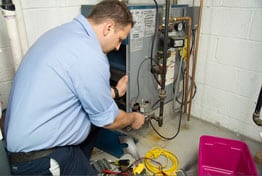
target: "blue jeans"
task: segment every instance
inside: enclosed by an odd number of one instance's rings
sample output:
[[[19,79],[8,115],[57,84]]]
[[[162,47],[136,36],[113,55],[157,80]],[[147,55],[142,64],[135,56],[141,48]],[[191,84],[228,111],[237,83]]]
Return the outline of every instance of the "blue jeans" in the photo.
[[[93,147],[94,147],[96,137],[100,128],[96,127],[92,127],[91,131],[89,135],[85,141],[79,145],[73,146],[69,146],[57,147],[52,153],[47,156],[28,162],[18,163],[11,164],[11,173],[15,175],[87,175],[85,176],[97,175],[95,170],[90,164],[90,159]]]

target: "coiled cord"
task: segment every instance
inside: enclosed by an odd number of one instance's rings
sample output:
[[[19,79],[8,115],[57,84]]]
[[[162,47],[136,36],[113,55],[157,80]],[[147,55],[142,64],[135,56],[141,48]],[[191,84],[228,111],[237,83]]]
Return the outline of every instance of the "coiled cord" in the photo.
[[[169,151],[159,147],[157,147],[148,151],[145,156],[144,161],[145,166],[148,170],[149,171],[157,175],[173,175],[175,176],[179,168],[179,160],[177,156]],[[165,159],[166,157],[166,162],[164,165],[159,162],[158,162],[155,160],[162,156],[163,156]],[[171,163],[171,164],[169,163],[170,161]]]

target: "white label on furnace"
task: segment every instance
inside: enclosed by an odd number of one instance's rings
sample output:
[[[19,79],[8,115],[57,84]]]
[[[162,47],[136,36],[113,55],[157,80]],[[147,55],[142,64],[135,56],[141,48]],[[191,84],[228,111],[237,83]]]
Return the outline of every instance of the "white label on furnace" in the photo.
[[[130,36],[131,42],[130,40],[131,46],[130,45],[131,51],[135,51],[142,50],[143,48],[143,41],[144,37],[149,37],[153,35],[154,34],[155,26],[155,9],[132,9],[131,12],[133,16],[133,20],[135,21],[135,24],[131,31]]]

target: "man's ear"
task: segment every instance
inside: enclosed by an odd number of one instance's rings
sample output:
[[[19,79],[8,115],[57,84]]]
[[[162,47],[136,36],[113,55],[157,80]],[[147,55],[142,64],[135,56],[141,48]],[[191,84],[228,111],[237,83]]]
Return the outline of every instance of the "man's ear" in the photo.
[[[107,36],[110,32],[114,31],[115,23],[113,22],[115,21],[109,20],[107,21],[106,21],[104,25],[103,32],[104,36]]]

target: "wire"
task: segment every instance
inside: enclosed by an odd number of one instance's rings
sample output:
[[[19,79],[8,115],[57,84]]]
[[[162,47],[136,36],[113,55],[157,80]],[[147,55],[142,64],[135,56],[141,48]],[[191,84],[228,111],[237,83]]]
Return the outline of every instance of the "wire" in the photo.
[[[117,171],[110,170],[106,169],[102,170],[102,173],[107,174],[109,174],[125,176],[133,175],[131,172],[142,163],[145,170],[144,169],[143,174],[145,171],[147,176],[153,174],[153,176],[167,176],[171,175],[175,176],[178,173],[183,171],[179,168],[180,162],[177,156],[171,152],[167,150],[160,147],[154,147],[145,154],[145,156],[138,159],[132,162],[125,170],[117,172]]]
[[[158,30],[158,20],[157,16],[158,18],[158,13],[159,9],[158,4],[156,0],[153,0],[155,4],[156,9],[155,22],[155,31],[154,31],[152,43],[151,48],[151,57],[150,55],[151,63],[150,61],[151,68],[151,72],[153,69],[153,56],[154,48],[156,37]],[[154,77],[155,80],[158,84],[159,85],[161,84],[157,77],[158,76],[154,73],[152,73]]]
[[[151,121],[152,119],[149,120],[149,122],[154,131],[162,138],[167,140],[171,140],[173,139],[179,134],[181,126],[181,122],[183,113],[183,104],[181,104],[180,107],[180,111],[179,122],[177,132],[173,135],[175,136],[170,137],[166,137],[159,133],[153,125]],[[184,100],[184,88],[182,91],[182,103]]]
[[[158,131],[153,125],[151,121],[152,119],[149,120],[149,122],[154,131],[162,138],[166,140],[172,140],[173,139],[179,134],[181,125],[182,116],[183,112],[182,114],[182,109],[183,105],[181,104],[180,114],[178,127],[177,131],[175,135],[171,137],[166,137],[159,133]]]
[[[185,75],[185,70],[181,72],[184,74],[182,74],[183,88],[184,90],[185,86],[185,80],[184,73]],[[194,83],[193,87],[194,85],[194,92],[192,98],[193,100],[195,96],[197,91],[197,87],[195,83]],[[175,97],[177,102],[180,104],[185,104],[184,101],[186,100],[182,101],[184,100],[181,101],[177,98],[179,97]],[[190,103],[191,102],[187,101],[186,104]],[[191,90],[192,86],[192,84],[190,87]],[[192,79],[191,75],[190,78],[191,79]]]
[[[144,62],[148,59],[150,58],[145,58],[140,64],[138,69],[137,80],[137,85],[138,93],[135,99],[135,103],[136,103],[138,98],[140,95],[140,82],[139,84],[140,71]]]
[[[179,160],[177,156],[169,151],[164,149],[160,147],[155,147],[147,152],[144,159],[144,163],[146,168],[151,172],[158,175],[160,174],[163,175],[176,175],[177,170],[178,172],[179,164]],[[162,156],[166,159],[166,163],[164,163],[164,165],[157,161],[155,160],[161,157]],[[169,163],[170,161],[171,163],[171,164]]]

